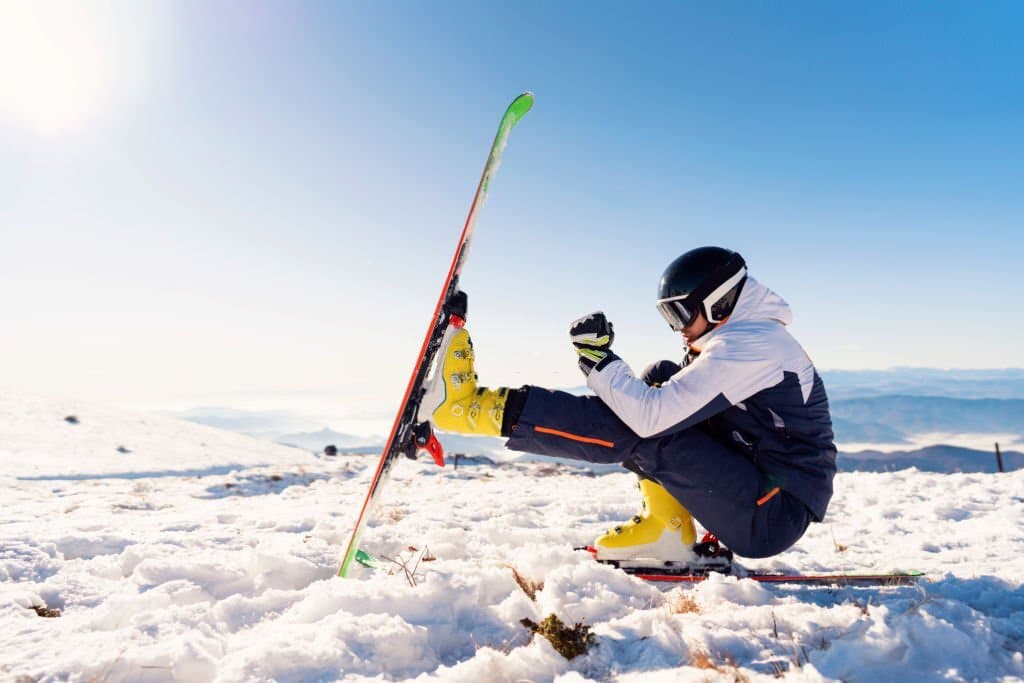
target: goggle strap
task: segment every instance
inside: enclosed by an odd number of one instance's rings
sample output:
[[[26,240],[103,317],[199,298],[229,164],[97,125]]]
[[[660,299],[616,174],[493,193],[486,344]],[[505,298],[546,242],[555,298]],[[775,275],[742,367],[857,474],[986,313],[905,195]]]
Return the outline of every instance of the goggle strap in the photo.
[[[702,303],[707,320],[711,323],[718,323],[722,321],[712,317],[712,306],[720,299],[741,282],[746,275],[746,269],[744,265],[739,271],[720,286],[703,298]]]

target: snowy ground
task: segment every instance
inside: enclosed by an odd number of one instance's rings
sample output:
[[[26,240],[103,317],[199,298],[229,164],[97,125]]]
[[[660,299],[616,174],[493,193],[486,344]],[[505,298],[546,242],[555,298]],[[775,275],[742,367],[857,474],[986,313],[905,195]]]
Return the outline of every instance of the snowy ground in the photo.
[[[380,555],[409,556],[408,546],[428,545],[433,560],[422,564],[414,579],[360,568],[353,580],[333,578],[377,455],[318,460],[305,452],[173,420],[0,396],[0,680],[161,681],[322,681],[362,679],[464,681],[635,681],[772,680],[779,675],[798,681],[1024,680],[1024,470],[1003,475],[901,473],[840,475],[828,520],[813,527],[797,546],[774,560],[745,562],[748,567],[812,571],[914,568],[928,571],[931,580],[916,588],[795,588],[720,577],[693,588],[652,585],[617,572],[569,549],[635,512],[633,476],[536,462],[470,463],[442,470],[422,461],[400,463],[364,545]],[[590,653],[568,662],[540,637],[531,640],[519,619],[551,615],[592,626],[598,642]],[[544,583],[532,601],[512,576],[514,567],[524,580]],[[60,617],[44,618],[35,610],[60,610]]]

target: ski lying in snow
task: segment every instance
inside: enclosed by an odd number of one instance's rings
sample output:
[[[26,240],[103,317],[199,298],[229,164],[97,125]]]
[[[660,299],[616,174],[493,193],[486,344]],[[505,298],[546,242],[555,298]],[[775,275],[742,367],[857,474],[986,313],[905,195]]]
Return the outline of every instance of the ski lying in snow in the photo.
[[[724,575],[745,579],[750,579],[761,583],[796,584],[823,586],[890,586],[913,585],[925,576],[919,571],[883,573],[845,573],[797,574],[744,572],[735,570]],[[655,582],[700,583],[707,579],[713,572],[695,573],[671,573],[662,568],[643,569],[639,568],[624,568],[623,571],[642,579]]]
[[[673,567],[671,563],[661,566],[643,566],[634,561],[627,564],[621,561],[601,560],[596,558],[596,549],[592,546],[574,548],[589,552],[597,562],[615,567],[624,572],[645,580],[657,582],[698,583],[715,574],[743,578],[765,583],[814,585],[819,586],[869,586],[910,585],[915,584],[926,575],[921,571],[895,571],[888,573],[868,573],[860,572],[846,573],[838,572],[816,573],[791,573],[750,571],[733,564],[728,571],[721,571],[714,568]]]
[[[836,573],[832,572],[815,574],[805,573],[794,574],[753,572],[734,566],[731,572],[720,572],[710,569],[697,572],[690,570],[673,570],[669,567],[646,568],[642,567],[624,567],[616,563],[597,560],[603,564],[615,566],[625,572],[642,579],[655,582],[698,583],[715,574],[749,579],[763,583],[812,585],[817,586],[899,586],[914,585],[926,575],[919,571],[896,571],[888,573]],[[398,567],[410,566],[415,570],[421,564],[426,548],[417,552],[409,562],[386,561],[361,550],[356,553],[355,561],[373,570],[385,570],[392,572]]]
[[[450,325],[462,327],[466,314],[467,296],[458,289],[459,276],[466,259],[479,213],[486,199],[490,183],[497,170],[510,131],[533,107],[533,94],[523,93],[510,104],[502,117],[451,264],[395,420],[352,533],[338,575],[345,578],[356,557],[360,536],[371,516],[383,484],[388,479],[391,468],[401,454],[414,460],[419,450],[426,450],[440,467],[444,465],[443,449],[432,431],[430,423],[417,421],[419,405],[425,393],[425,381],[432,366],[446,329]]]

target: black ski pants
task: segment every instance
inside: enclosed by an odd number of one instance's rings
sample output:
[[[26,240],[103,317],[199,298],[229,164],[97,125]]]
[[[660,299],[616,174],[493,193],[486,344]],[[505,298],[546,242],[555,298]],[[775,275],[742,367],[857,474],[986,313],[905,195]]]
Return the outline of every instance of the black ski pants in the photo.
[[[742,452],[715,439],[699,426],[663,437],[641,438],[625,425],[601,399],[593,396],[582,396],[530,386],[527,390],[524,405],[505,446],[513,450],[598,463],[619,463],[660,483],[707,529],[716,535],[738,555],[754,558],[772,556],[790,547],[803,535],[812,518],[804,504],[784,491],[771,487],[765,474]]]

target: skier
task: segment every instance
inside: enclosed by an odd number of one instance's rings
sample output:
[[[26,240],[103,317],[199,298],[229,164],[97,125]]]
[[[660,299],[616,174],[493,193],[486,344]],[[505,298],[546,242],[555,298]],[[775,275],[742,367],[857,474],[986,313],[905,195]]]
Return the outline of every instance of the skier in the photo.
[[[718,540],[743,557],[767,557],[782,552],[800,539],[811,521],[821,522],[831,499],[836,453],[825,387],[807,355],[785,328],[792,316],[786,301],[749,275],[741,255],[721,247],[702,247],[686,252],[672,262],[661,276],[657,306],[671,329],[682,334],[686,351],[681,363],[665,360],[650,365],[640,378],[611,349],[615,329],[600,311],[573,322],[569,330],[580,366],[595,396],[579,396],[534,386],[492,389],[477,386],[472,343],[466,329],[448,328],[440,350],[441,367],[420,408],[439,430],[508,437],[507,447],[516,450],[601,463],[617,462],[640,475],[641,513],[605,533],[594,542],[596,559],[628,565],[727,568],[732,552],[721,549]],[[711,533],[697,543],[694,517]]]

